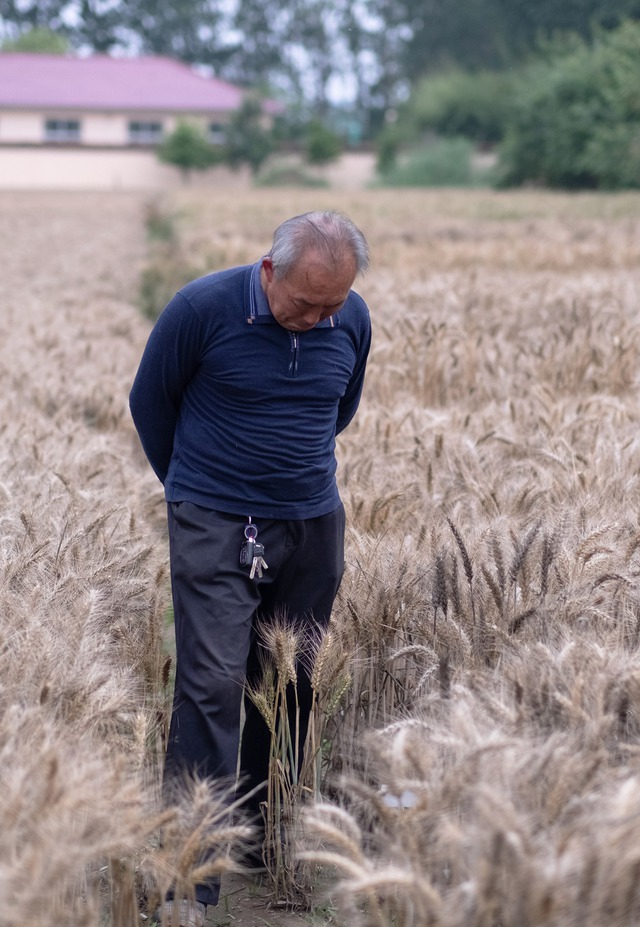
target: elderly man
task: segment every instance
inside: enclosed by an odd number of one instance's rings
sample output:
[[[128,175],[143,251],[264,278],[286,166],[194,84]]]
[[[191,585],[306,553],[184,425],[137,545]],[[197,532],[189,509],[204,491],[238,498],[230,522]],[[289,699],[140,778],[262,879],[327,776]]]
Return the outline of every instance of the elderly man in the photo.
[[[130,396],[132,415],[148,460],[164,486],[167,503],[177,659],[174,703],[165,768],[165,783],[184,773],[232,780],[237,770],[243,680],[259,671],[254,626],[257,616],[281,615],[295,625],[326,626],[344,569],[344,513],[336,483],[335,437],[351,422],[360,400],[371,335],[368,308],[351,288],[356,277],[368,268],[368,247],[362,232],[344,215],[333,212],[312,212],[287,220],[275,230],[271,251],[256,264],[214,273],[189,283],[169,302],[150,335]],[[259,806],[268,769],[270,740],[267,727],[253,704],[246,699],[240,758],[242,788],[252,793],[253,810]],[[181,902],[180,924],[202,925],[207,905],[218,903],[218,884],[197,885],[195,907]],[[304,738],[311,699],[308,677],[301,668],[299,681],[302,715],[300,736]]]

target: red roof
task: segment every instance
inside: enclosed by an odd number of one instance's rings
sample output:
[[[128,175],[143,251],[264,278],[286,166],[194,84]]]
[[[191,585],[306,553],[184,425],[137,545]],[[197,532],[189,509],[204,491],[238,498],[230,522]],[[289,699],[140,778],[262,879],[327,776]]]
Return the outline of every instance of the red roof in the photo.
[[[217,78],[204,77],[185,64],[172,59],[161,57],[115,58],[104,55],[97,55],[84,58],[41,54],[0,52],[0,108],[119,110],[194,112],[237,109],[241,104],[244,94],[240,88]]]

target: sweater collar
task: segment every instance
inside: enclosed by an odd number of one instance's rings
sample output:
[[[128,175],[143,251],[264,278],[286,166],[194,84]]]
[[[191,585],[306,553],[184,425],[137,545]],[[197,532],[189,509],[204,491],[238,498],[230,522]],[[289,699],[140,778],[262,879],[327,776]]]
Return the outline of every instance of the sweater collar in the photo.
[[[252,266],[249,290],[249,301],[247,321],[250,324],[257,322],[276,322],[271,312],[266,295],[261,285],[260,274],[262,259]]]

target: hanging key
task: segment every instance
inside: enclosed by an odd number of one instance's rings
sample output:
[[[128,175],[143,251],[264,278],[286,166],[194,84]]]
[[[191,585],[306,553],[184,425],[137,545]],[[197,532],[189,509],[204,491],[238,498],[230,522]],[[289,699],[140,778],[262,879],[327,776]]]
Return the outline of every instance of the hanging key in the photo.
[[[264,545],[257,541],[257,528],[250,519],[244,529],[245,541],[242,543],[240,551],[240,563],[244,566],[250,566],[250,579],[261,578],[264,570],[269,568],[264,558]]]
[[[262,578],[263,570],[268,569],[268,565],[264,559],[264,545],[256,541],[254,541],[253,557],[250,574],[250,579],[258,578]]]

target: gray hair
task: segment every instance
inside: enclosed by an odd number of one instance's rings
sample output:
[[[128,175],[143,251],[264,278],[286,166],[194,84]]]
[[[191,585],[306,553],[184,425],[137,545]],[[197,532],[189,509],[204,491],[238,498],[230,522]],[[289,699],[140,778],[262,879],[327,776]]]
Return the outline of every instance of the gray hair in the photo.
[[[274,274],[277,278],[286,277],[307,250],[313,250],[319,253],[328,266],[335,266],[341,263],[348,254],[355,260],[356,276],[363,273],[369,268],[369,250],[367,242],[362,232],[348,217],[341,213],[332,211],[314,211],[293,217],[285,221],[275,230],[271,249],[269,253],[273,266]]]

